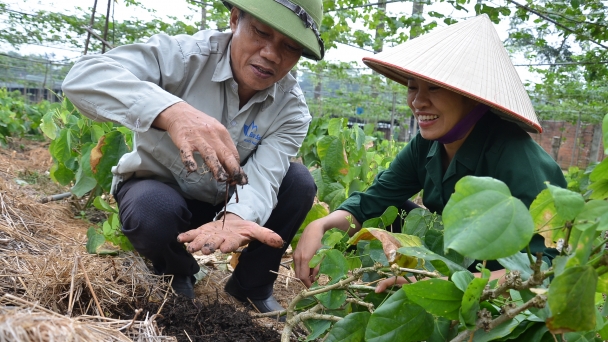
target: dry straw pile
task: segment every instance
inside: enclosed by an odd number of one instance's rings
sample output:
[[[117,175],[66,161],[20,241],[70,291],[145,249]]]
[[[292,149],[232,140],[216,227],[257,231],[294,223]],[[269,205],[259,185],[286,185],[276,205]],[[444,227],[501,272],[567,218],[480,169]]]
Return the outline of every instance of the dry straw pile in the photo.
[[[132,303],[164,302],[171,287],[160,277],[152,275],[141,258],[130,253],[122,254],[118,257],[103,257],[87,254],[85,248],[87,223],[73,218],[73,214],[65,204],[50,203],[42,204],[37,202],[35,197],[24,194],[15,182],[10,161],[3,155],[0,159],[0,296],[0,341],[166,341],[175,339],[161,336],[154,321],[156,313],[142,313],[139,321],[135,320],[140,311]],[[119,319],[106,318],[109,313],[121,313]]]

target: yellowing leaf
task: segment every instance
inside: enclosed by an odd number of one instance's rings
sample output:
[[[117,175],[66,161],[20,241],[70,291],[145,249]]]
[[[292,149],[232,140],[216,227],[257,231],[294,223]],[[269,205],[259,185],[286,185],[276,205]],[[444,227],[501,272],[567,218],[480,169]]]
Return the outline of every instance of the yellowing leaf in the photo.
[[[90,157],[90,161],[91,169],[93,173],[97,173],[97,166],[99,163],[103,155],[101,149],[104,144],[105,140],[105,136],[102,136],[99,140],[96,146],[91,151]]]
[[[400,254],[396,251],[401,247],[413,247],[422,246],[421,240],[416,236],[392,233],[383,229],[375,228],[362,228],[359,232],[349,239],[348,243],[355,246],[359,241],[364,240],[370,241],[373,240],[381,240],[383,249],[389,263],[393,264],[395,263],[401,267],[412,268],[416,267],[418,262],[417,258],[412,257]]]

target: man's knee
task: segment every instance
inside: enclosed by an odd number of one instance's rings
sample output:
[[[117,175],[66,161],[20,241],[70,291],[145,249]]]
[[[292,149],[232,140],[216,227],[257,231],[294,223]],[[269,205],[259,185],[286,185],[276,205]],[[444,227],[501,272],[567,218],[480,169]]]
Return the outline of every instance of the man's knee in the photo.
[[[184,199],[174,189],[167,189],[165,184],[160,183],[156,184],[142,182],[138,184],[136,183],[125,189],[120,189],[128,192],[122,194],[119,204],[120,220],[121,220],[123,233],[129,237],[134,237],[140,234],[155,234],[153,235],[173,234],[177,231],[180,225],[186,224],[190,219],[191,214],[188,210]]]
[[[308,199],[312,202],[313,201],[317,191],[317,187],[309,170],[302,164],[292,162],[286,176],[283,181],[282,186],[287,185],[285,187],[302,199]]]

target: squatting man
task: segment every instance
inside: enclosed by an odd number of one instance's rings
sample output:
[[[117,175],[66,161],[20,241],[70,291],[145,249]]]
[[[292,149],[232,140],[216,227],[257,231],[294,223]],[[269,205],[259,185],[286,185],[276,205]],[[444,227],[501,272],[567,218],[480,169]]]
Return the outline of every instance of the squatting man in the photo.
[[[324,57],[324,47],[318,31],[322,16],[322,0],[228,0],[223,3],[230,9],[230,32],[203,30],[191,36],[158,34],[146,42],[121,46],[101,55],[85,55],[73,67],[63,83],[63,91],[79,110],[90,119],[120,123],[135,132],[133,151],[124,155],[113,169],[112,193],[118,203],[122,230],[139,253],[150,260],[157,274],[173,275],[172,288],[177,293],[194,299],[194,275],[201,270],[191,253],[198,251],[208,255],[218,249],[226,254],[248,244],[240,255],[239,262],[224,289],[238,300],[252,303],[261,313],[283,309],[271,294],[282,255],[310,209],[316,193],[316,187],[310,173],[303,165],[291,162],[306,135],[311,118],[298,82],[289,73],[302,56],[319,61]]]

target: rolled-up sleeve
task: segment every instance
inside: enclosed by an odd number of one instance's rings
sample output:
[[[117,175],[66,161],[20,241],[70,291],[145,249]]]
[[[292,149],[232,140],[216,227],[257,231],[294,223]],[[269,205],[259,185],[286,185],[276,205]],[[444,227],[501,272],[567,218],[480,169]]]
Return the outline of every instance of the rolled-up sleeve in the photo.
[[[152,37],[147,43],[126,45],[114,49],[103,55],[83,56],[72,68],[64,80],[62,90],[74,105],[86,116],[97,121],[110,121],[121,124],[134,131],[139,132],[147,131],[158,114],[173,104],[182,101],[178,96],[172,95],[184,80],[186,63],[183,51],[178,39],[162,34]]]
[[[279,188],[290,166],[290,159],[296,155],[307,133],[311,118],[303,96],[300,92],[290,92],[288,101],[269,130],[271,133],[265,136],[243,167],[248,177],[248,185],[238,188],[239,203],[235,202],[237,197],[233,195],[226,209],[244,219],[264,225],[277,203]]]

